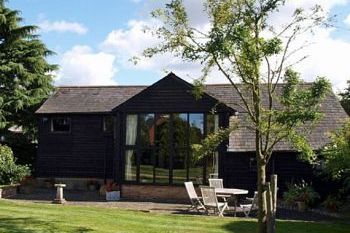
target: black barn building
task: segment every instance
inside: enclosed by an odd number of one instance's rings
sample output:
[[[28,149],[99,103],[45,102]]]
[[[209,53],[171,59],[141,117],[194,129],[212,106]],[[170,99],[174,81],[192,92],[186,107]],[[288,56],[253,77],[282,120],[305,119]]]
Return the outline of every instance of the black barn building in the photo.
[[[184,181],[190,180],[200,184],[205,183],[209,176],[217,173],[224,181],[224,186],[256,190],[256,164],[254,152],[254,133],[246,127],[245,118],[246,114],[240,106],[240,97],[229,84],[205,85],[205,93],[199,100],[193,96],[193,86],[171,73],[151,86],[139,86],[59,87],[56,91],[38,110],[39,145],[36,166],[36,178],[41,179],[54,178],[66,183],[72,188],[83,187],[88,180],[94,179],[103,182],[111,179],[121,186],[122,197],[185,198]],[[311,166],[298,160],[296,151],[287,143],[279,143],[276,148],[269,164],[268,172],[279,174],[279,188],[284,189],[286,182],[303,179],[307,181],[313,179],[313,172]],[[328,142],[328,133],[337,128],[348,118],[334,94],[329,94],[322,104],[321,109],[324,116],[307,137],[316,151]],[[193,159],[190,148],[192,144],[200,143],[205,136],[221,127],[227,127],[232,119],[239,117],[240,128],[231,134],[229,140],[222,143],[213,157],[200,160]]]

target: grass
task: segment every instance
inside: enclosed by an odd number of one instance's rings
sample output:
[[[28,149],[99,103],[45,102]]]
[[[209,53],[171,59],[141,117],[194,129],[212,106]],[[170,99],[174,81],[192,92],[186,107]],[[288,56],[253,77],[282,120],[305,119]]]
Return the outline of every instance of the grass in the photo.
[[[0,232],[16,233],[19,232],[23,233],[78,232],[120,232],[124,233],[131,232],[143,232],[148,233],[165,232],[170,233],[174,232],[223,233],[227,232],[236,233],[247,233],[255,232],[256,226],[256,221],[252,219],[238,218],[224,218],[201,216],[152,213],[146,213],[138,211],[125,210],[109,208],[78,206],[43,204],[14,201],[4,200],[0,200]],[[278,221],[277,226],[277,232],[286,233],[297,233],[301,232],[316,233],[349,233],[350,225],[343,223],[321,223],[297,221]]]

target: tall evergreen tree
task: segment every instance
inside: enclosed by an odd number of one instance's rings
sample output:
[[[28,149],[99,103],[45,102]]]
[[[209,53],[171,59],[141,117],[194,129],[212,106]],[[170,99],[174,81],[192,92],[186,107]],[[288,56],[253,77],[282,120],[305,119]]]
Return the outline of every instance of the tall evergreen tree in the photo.
[[[35,130],[36,121],[33,113],[46,97],[50,94],[53,89],[51,72],[55,70],[58,66],[49,64],[45,58],[52,53],[39,38],[35,33],[38,27],[29,25],[23,26],[21,24],[23,20],[20,16],[20,12],[6,7],[4,0],[0,0],[0,130],[3,131],[12,126],[21,126],[25,133],[32,134]]]

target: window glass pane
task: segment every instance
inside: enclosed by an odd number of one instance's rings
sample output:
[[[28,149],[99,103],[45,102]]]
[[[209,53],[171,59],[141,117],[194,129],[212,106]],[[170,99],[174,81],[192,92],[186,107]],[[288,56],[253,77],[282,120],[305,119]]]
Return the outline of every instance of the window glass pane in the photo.
[[[156,116],[155,127],[155,141],[157,148],[157,154],[155,164],[155,182],[158,183],[164,183],[168,184],[169,182],[169,170],[170,148],[170,144],[169,140],[170,134],[169,130],[170,120],[170,115],[168,114],[161,114]]]
[[[127,115],[126,122],[126,145],[134,145],[136,144],[137,128],[137,115],[133,115],[135,114],[131,115]]]
[[[156,130],[155,135],[155,140],[156,146],[161,148],[166,151],[169,146],[169,140],[170,134],[169,129],[170,115],[168,114],[161,114],[156,116],[155,127]]]
[[[154,136],[154,114],[141,114],[139,115],[140,133],[139,138],[141,147],[146,147],[153,146],[154,144],[155,139]]]
[[[104,132],[110,133],[113,132],[114,128],[114,118],[111,116],[104,116],[103,119],[103,128]]]
[[[190,144],[201,143],[201,141],[203,137],[204,130],[203,123],[204,119],[203,114],[192,113],[190,114],[189,115],[190,134]]]
[[[210,178],[218,178],[218,152],[215,152],[215,153],[208,157],[207,160],[206,177],[206,181]]]
[[[164,153],[164,150],[160,149],[159,148],[157,155],[155,163],[155,182],[159,184],[168,184],[169,182],[169,153]]]
[[[187,149],[175,149],[175,152],[173,160],[173,184],[182,184],[187,180],[187,176],[186,157]]]
[[[218,131],[219,127],[219,120],[218,115],[214,115],[208,114],[207,117],[207,132],[208,134],[213,133]]]
[[[125,155],[125,180],[128,181],[136,181],[136,170],[137,158],[136,151],[134,150],[126,150]]]
[[[149,148],[147,149],[143,149],[141,150],[140,167],[140,182],[143,183],[153,183],[153,159],[154,161],[153,154],[153,148]]]
[[[70,132],[70,118],[66,117],[54,117],[56,118],[52,118],[52,128],[51,128],[53,132]]]
[[[173,114],[173,124],[174,132],[173,139],[174,147],[178,147],[182,148],[186,146],[187,146],[188,126],[187,115],[186,113],[182,113],[180,114]]]
[[[201,185],[205,183],[203,180],[203,171],[204,171],[203,167],[204,163],[203,164],[203,159],[200,159],[196,158],[190,154],[189,165],[188,163],[189,169],[189,180],[191,181],[195,184]]]

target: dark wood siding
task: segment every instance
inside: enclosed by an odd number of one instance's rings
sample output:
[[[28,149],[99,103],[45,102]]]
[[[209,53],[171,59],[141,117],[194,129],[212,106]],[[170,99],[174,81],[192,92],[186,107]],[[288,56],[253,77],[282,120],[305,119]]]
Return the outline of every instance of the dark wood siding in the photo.
[[[250,190],[251,192],[256,190],[257,176],[255,154],[251,152],[232,153],[229,152],[225,154],[224,163],[219,164],[221,165],[223,172],[224,185],[228,187],[241,188]],[[279,194],[283,193],[286,189],[286,184],[293,181],[298,182],[302,180],[302,179],[309,183],[314,178],[312,166],[297,159],[297,153],[293,152],[275,152],[273,155],[269,163],[267,171],[267,178],[268,180],[271,173],[278,174],[278,180]]]
[[[170,74],[125,102],[113,110],[115,111],[141,113],[142,112],[167,113],[176,112],[210,112],[214,107],[219,111],[235,111],[221,104],[218,105],[218,100],[204,93],[200,99],[196,99],[193,93],[194,89],[192,85],[180,79],[174,75]]]
[[[41,116],[39,119],[39,141],[38,154],[36,168],[36,175],[39,177],[78,177],[113,178],[113,135],[104,133],[102,126],[103,115],[65,115],[71,118],[71,133],[54,133],[50,132],[51,118],[55,116]]]

